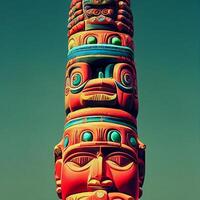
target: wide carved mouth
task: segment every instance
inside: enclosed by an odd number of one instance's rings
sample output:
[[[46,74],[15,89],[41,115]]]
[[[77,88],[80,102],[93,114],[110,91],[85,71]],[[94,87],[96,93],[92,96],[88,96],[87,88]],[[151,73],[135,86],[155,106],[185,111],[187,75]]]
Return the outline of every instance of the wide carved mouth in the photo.
[[[81,99],[83,103],[87,101],[94,102],[110,102],[115,103],[117,98],[116,89],[115,85],[106,83],[102,83],[98,85],[96,84],[90,84],[88,87],[86,84],[86,86],[82,92],[81,97]]]
[[[102,82],[104,83],[100,83],[99,86],[95,84],[92,84],[89,86],[86,85],[84,89],[83,90],[84,93],[94,93],[92,92],[97,93],[116,93],[116,87],[110,84],[106,83]]]
[[[117,95],[115,94],[108,94],[107,92],[103,93],[95,92],[89,95],[90,94],[87,94],[83,93],[81,96],[81,98],[82,102],[87,101],[97,102],[101,102],[110,101],[108,102],[115,101],[117,99]]]

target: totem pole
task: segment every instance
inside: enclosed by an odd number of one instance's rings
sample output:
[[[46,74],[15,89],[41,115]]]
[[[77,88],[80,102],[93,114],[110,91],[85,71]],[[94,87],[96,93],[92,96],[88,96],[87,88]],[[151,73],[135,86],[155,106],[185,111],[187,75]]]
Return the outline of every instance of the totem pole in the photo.
[[[72,0],[70,7],[68,25],[68,50],[65,83],[65,107],[66,117],[63,136],[60,142],[56,145],[54,150],[55,160],[55,171],[56,191],[60,199],[65,200],[93,199],[94,200],[137,200],[141,197],[145,171],[145,146],[139,139],[137,131],[137,123],[136,119],[138,111],[138,103],[136,70],[134,62],[133,25],[133,18],[130,6],[130,0]]]

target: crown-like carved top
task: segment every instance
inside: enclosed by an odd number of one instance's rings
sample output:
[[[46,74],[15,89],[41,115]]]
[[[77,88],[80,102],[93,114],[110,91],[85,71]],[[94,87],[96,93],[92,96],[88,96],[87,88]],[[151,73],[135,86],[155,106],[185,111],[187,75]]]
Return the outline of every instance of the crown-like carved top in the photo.
[[[128,35],[133,36],[133,16],[130,7],[130,1],[128,0],[120,1],[122,0],[73,0],[70,7],[68,25],[68,37],[76,33],[81,31],[96,30],[106,30],[117,31],[123,33],[130,34]]]

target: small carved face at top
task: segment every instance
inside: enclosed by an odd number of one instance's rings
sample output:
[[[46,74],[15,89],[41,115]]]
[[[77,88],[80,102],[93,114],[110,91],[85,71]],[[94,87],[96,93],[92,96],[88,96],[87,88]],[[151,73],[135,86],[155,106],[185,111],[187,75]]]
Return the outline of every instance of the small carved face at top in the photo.
[[[68,35],[70,36],[78,32],[86,30],[108,30],[117,31],[129,34],[129,35],[133,36],[133,18],[130,7],[130,1],[128,0],[122,0],[124,1],[118,0],[82,0],[84,1],[78,0],[73,0],[71,6],[70,6],[68,30],[69,29]]]
[[[116,17],[117,1],[111,0],[83,0],[83,10],[86,17],[88,18],[100,16],[103,16],[111,18]]]
[[[133,64],[131,65],[127,63],[109,63],[97,62],[93,63],[81,62],[77,62],[67,67],[66,76],[65,99],[66,112],[67,114],[71,111],[74,111],[81,108],[92,107],[113,107],[121,109],[127,111],[133,115],[137,115],[138,106],[137,89],[136,76],[136,72]]]

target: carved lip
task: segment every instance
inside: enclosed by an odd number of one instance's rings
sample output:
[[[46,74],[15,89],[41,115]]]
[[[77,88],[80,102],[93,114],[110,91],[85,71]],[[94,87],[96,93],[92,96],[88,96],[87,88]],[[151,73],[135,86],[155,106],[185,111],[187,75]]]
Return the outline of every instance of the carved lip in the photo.
[[[88,82],[82,92],[81,97],[82,103],[87,102],[94,102],[98,103],[104,102],[115,103],[117,98],[116,89],[115,83],[109,80],[103,80],[99,79],[101,80],[93,80]]]
[[[111,86],[112,85],[107,84],[104,86],[95,86],[93,87],[92,85],[89,87],[86,86],[83,91],[83,93],[90,93],[91,95],[91,93],[95,94],[93,93],[104,94],[102,93],[109,94],[114,94],[116,93],[116,89]]]
[[[102,83],[104,84],[99,86],[93,84],[88,87],[86,86],[82,92],[81,99],[84,101],[93,101],[98,102],[107,101],[111,102],[116,100],[117,99],[116,88],[109,84]]]
[[[84,101],[98,101],[96,102],[105,101],[115,101],[117,97],[117,95],[115,94],[109,94],[106,92],[107,93],[102,93],[96,92],[98,93],[93,93],[89,95],[90,94],[85,94],[84,92],[81,96],[81,99]]]

